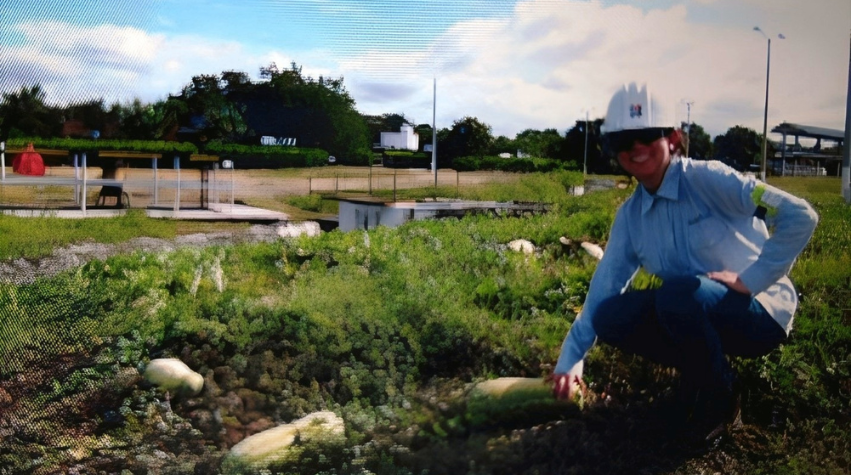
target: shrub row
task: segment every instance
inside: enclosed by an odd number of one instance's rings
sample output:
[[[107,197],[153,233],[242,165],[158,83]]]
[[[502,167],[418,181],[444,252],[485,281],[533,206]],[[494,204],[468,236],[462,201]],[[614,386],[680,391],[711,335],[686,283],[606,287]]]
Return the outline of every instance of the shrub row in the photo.
[[[431,155],[423,152],[417,152],[397,150],[383,152],[383,164],[385,167],[406,168],[427,168],[431,166]]]
[[[327,151],[315,148],[305,148],[273,145],[267,146],[257,145],[224,144],[217,142],[210,142],[205,148],[205,153],[218,155],[223,159],[233,160],[235,168],[247,169],[266,168],[264,169],[275,168],[310,167],[323,166],[327,164],[329,155]]]
[[[541,158],[503,158],[495,156],[485,156],[481,157],[473,156],[467,156],[454,159],[454,168],[459,171],[491,170],[511,172],[522,172],[526,173],[537,172],[548,172],[558,170],[573,170],[577,169],[576,163],[572,161],[565,162],[557,160]]]
[[[194,144],[184,142],[131,140],[115,140],[111,139],[103,140],[62,138],[18,138],[8,139],[7,148],[23,148],[30,142],[37,148],[56,149],[74,151],[95,151],[99,150],[128,151],[160,153],[169,153],[190,154],[199,152]]]
[[[327,165],[328,152],[320,149],[279,146],[256,146],[211,142],[204,147],[203,153],[218,155],[223,159],[232,160],[238,169],[263,168],[314,167]],[[14,138],[7,141],[7,149],[25,148],[28,143],[32,143],[36,148],[66,150],[73,152],[90,152],[94,155],[90,159],[95,160],[97,151],[124,151],[177,154],[184,158],[191,154],[199,153],[199,149],[194,144],[186,142],[131,140],[103,140],[60,138]]]

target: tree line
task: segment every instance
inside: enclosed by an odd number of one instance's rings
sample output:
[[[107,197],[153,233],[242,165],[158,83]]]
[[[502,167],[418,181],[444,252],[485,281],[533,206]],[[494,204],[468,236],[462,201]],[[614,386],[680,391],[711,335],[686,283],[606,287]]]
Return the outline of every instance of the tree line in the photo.
[[[179,93],[151,103],[144,103],[137,99],[124,103],[107,104],[101,99],[62,106],[50,106],[41,85],[24,86],[16,92],[4,93],[0,102],[0,139],[27,137],[89,137],[95,129],[101,138],[137,140],[180,140],[195,143],[202,152],[208,144],[259,144],[262,135],[296,137],[298,146],[321,148],[345,163],[369,164],[372,146],[379,142],[381,131],[398,131],[403,124],[411,124],[419,135],[420,150],[433,142],[434,132],[430,124],[416,124],[400,113],[366,115],[357,111],[355,100],[345,88],[343,78],[313,77],[304,74],[296,62],[283,69],[272,63],[260,68],[260,80],[253,82],[245,72],[225,71],[220,74],[194,76]],[[505,155],[544,158],[568,162],[577,169],[587,168],[590,173],[606,174],[617,171],[616,163],[603,155],[600,128],[604,119],[579,120],[563,133],[554,128],[541,130],[527,129],[511,137],[493,135],[491,126],[475,117],[465,116],[436,132],[439,166],[450,166],[455,158]],[[761,161],[762,135],[751,129],[737,125],[712,139],[699,124],[693,123],[687,128],[689,156],[698,159],[719,159],[741,170]]]

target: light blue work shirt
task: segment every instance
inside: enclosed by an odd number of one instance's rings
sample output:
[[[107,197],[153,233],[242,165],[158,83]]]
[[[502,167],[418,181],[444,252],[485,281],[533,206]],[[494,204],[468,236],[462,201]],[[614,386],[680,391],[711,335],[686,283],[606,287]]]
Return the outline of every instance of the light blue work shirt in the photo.
[[[720,162],[673,157],[656,194],[650,194],[641,184],[617,212],[603,258],[597,266],[582,310],[568,333],[555,369],[555,373],[568,373],[583,359],[597,337],[592,324],[598,305],[606,298],[623,292],[640,267],[664,280],[669,277],[703,275],[713,271],[730,271],[738,273],[742,281],[767,311],[788,334],[797,305],[797,294],[787,274],[814,231],[818,217],[807,202],[753,178],[744,176]],[[767,208],[766,221],[754,216],[758,206]],[[766,222],[774,228],[769,236]]]

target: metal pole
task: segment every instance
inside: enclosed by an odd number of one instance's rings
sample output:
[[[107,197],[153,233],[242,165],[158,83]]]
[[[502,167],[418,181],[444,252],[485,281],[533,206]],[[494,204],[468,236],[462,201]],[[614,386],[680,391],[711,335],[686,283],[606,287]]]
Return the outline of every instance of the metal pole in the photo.
[[[83,185],[82,185],[81,208],[84,217],[86,217],[87,212],[86,208],[87,182],[87,156],[84,151],[82,154],[82,179]]]
[[[588,138],[588,131],[589,113],[586,109],[585,128],[585,141],[584,146],[583,169],[583,177],[587,176],[587,160]]]
[[[851,204],[851,59],[849,65],[848,89],[846,99],[846,112],[845,131],[843,149],[842,174],[842,192],[847,204]],[[851,50],[851,45],[848,49]]]
[[[153,157],[152,162],[154,185],[154,191],[153,195],[154,205],[158,205],[158,159]]]
[[[437,185],[437,139],[436,116],[436,76],[433,80],[433,134],[432,157],[432,171],[434,174],[434,182],[435,188]]]
[[[763,139],[762,153],[761,176],[761,181],[766,182],[767,152],[767,118],[769,99],[769,86],[771,39],[767,38],[767,63],[766,76],[765,101],[764,116]]]
[[[177,181],[175,198],[174,205],[174,213],[177,214],[180,206],[180,184],[181,186],[180,179],[180,169],[179,156],[175,155],[173,162],[174,168],[176,171],[176,175]]]
[[[217,178],[218,163],[214,163],[213,168],[213,177],[215,196],[215,202],[217,205],[220,203],[219,194],[219,184]]]
[[[74,188],[75,204],[80,204],[80,172],[78,158],[78,154],[75,153],[73,156],[73,161],[75,184]]]
[[[690,136],[690,125],[691,127],[690,118],[690,107],[694,102],[686,102],[687,108],[686,141],[685,155],[687,158],[691,156],[689,154]]]

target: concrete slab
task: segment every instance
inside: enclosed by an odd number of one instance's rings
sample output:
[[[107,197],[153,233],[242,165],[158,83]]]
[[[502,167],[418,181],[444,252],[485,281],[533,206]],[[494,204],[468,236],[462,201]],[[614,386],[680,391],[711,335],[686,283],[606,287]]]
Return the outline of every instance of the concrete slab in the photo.
[[[149,208],[145,210],[148,217],[157,218],[192,220],[225,221],[288,221],[289,217],[287,214],[270,210],[243,205],[218,204],[212,205],[210,209],[181,209],[176,211],[172,208]],[[23,217],[53,217],[67,219],[106,218],[121,216],[128,211],[124,209],[113,209],[89,208],[84,212],[78,208],[44,208],[40,209],[32,208],[8,208],[0,210],[1,214]]]

